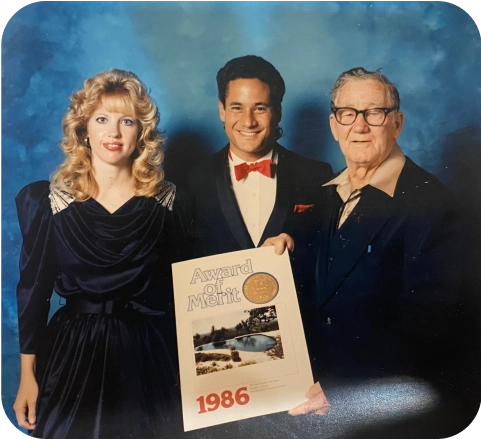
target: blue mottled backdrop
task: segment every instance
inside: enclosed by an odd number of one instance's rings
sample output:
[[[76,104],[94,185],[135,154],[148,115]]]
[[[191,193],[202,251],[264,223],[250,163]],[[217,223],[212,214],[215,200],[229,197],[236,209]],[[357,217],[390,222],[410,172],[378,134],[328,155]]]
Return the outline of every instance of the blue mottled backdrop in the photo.
[[[215,73],[228,59],[247,54],[257,54],[272,62],[285,78],[287,89],[283,110],[284,146],[307,156],[330,162],[337,171],[344,163],[328,128],[329,90],[338,73],[353,67],[380,68],[399,87],[406,123],[399,142],[404,152],[416,162],[438,176],[465,202],[470,204],[469,214],[480,225],[481,207],[479,200],[481,157],[481,43],[479,31],[471,17],[456,5],[440,2],[81,2],[40,2],[24,7],[11,18],[4,31],[2,45],[2,400],[8,416],[13,420],[12,406],[18,383],[19,374],[15,295],[20,238],[14,206],[14,196],[27,183],[48,177],[63,158],[57,145],[61,135],[61,119],[68,105],[68,95],[82,86],[83,79],[103,70],[115,67],[134,71],[148,86],[161,111],[161,126],[168,140],[165,166],[168,177],[176,182],[182,182],[180,159],[188,163],[209,152],[217,150],[226,143],[217,108]]]

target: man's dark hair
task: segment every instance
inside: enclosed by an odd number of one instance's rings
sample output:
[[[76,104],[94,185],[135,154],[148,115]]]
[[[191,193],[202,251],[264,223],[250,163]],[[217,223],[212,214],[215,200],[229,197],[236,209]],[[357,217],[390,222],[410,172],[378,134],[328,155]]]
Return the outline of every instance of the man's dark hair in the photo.
[[[268,85],[270,93],[270,102],[275,111],[280,111],[282,101],[285,91],[285,84],[283,79],[280,74],[273,65],[259,56],[252,55],[248,55],[229,60],[218,72],[216,77],[218,90],[218,99],[225,107],[225,102],[227,93],[227,89],[229,82],[238,79],[257,79]]]

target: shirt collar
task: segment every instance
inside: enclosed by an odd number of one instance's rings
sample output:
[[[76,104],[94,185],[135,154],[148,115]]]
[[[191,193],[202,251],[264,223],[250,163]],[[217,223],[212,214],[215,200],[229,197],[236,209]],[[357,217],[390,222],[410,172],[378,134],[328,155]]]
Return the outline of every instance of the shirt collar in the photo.
[[[406,160],[406,158],[397,144],[396,143],[388,156],[378,167],[374,172],[368,184],[384,192],[391,197],[393,197],[396,185]],[[344,202],[348,199],[351,193],[351,185],[348,170],[347,168],[336,177],[322,186],[337,185],[337,191]]]

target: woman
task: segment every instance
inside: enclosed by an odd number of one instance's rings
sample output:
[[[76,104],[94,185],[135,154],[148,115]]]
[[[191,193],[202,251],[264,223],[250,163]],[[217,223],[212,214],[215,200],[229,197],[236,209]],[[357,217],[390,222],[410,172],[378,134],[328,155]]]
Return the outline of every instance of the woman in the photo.
[[[188,247],[180,214],[182,207],[173,185],[163,180],[161,140],[157,127],[159,121],[158,110],[136,74],[120,70],[113,70],[100,73],[84,82],[84,88],[71,96],[71,103],[63,121],[64,138],[60,144],[67,158],[53,175],[52,182],[41,181],[28,185],[18,194],[16,201],[23,242],[20,259],[20,279],[17,290],[21,357],[21,380],[14,407],[19,425],[30,430],[31,435],[45,439],[76,438],[158,438],[175,436],[171,420],[176,406],[175,337],[172,315],[171,263],[180,259],[179,249]],[[66,300],[66,305],[59,310],[46,326],[50,297],[53,289]]]

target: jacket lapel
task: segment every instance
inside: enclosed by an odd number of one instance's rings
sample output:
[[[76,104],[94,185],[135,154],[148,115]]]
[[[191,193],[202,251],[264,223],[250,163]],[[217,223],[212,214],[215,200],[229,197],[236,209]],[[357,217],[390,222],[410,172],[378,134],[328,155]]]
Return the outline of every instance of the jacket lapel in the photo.
[[[214,170],[216,182],[216,186],[220,204],[224,217],[234,237],[242,249],[254,248],[255,247],[245,225],[236,200],[234,193],[232,189],[228,163],[228,145],[216,157],[214,163]]]
[[[335,185],[330,185],[322,188],[323,192],[323,200],[322,207],[319,211],[320,218],[320,229],[317,235],[317,258],[316,265],[315,280],[317,287],[316,302],[318,306],[325,302],[328,297],[327,284],[328,284],[329,256],[329,247],[332,230],[334,230],[338,215],[339,210],[342,204],[342,200],[337,194]]]
[[[369,185],[364,188],[360,201],[335,236],[330,236],[328,253],[329,269],[323,291],[325,299],[329,300],[336,292],[340,285],[364,253],[368,251],[368,247],[385,224],[393,214],[395,203],[392,197]],[[336,212],[334,216],[337,222],[338,213]]]
[[[292,206],[293,209],[293,192],[296,187],[296,181],[293,163],[289,163],[288,151],[279,145],[275,146],[278,156],[277,165],[275,169],[276,177],[276,198],[273,210],[270,216],[258,245],[261,245],[268,237],[276,236],[285,231],[284,228],[289,211]]]

